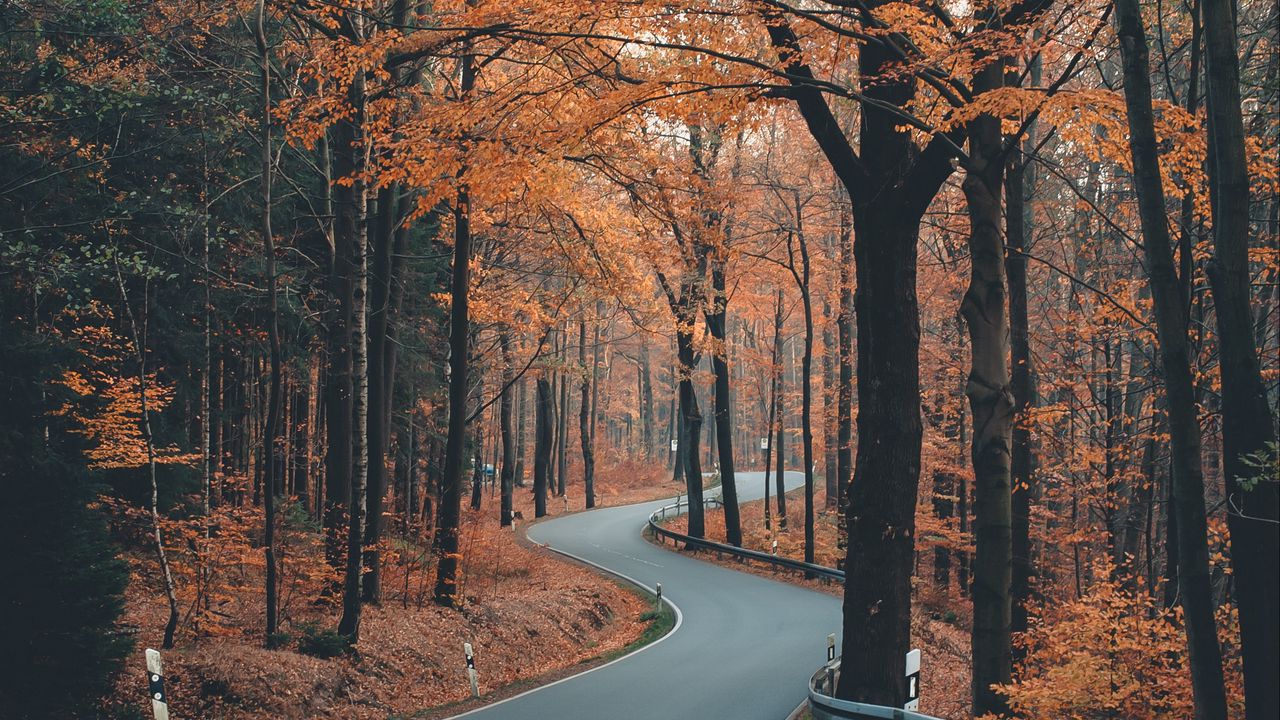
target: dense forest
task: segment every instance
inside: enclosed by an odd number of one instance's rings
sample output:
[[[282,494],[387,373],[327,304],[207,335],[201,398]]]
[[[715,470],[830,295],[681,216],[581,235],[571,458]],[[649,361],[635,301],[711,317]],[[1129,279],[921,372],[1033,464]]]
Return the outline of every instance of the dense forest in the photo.
[[[280,717],[235,667],[289,668],[261,683],[344,700],[289,717],[389,717],[467,697],[465,676],[386,653],[402,634],[453,659],[467,634],[541,628],[546,645],[502,677],[527,681],[636,639],[644,602],[609,582],[527,547],[525,519],[686,494],[685,533],[843,569],[840,698],[901,708],[908,693],[903,660],[925,618],[965,638],[947,660],[949,717],[1274,719],[1280,715],[1280,90],[1280,10],[1259,0],[596,0],[159,0],[13,0],[0,6],[0,538],[10,569],[0,589],[0,717],[149,717],[142,648],[167,653],[175,717]],[[551,641],[560,613],[583,608],[603,619]],[[765,471],[763,508],[738,503],[747,475]],[[802,490],[784,493],[783,471],[804,473]]]

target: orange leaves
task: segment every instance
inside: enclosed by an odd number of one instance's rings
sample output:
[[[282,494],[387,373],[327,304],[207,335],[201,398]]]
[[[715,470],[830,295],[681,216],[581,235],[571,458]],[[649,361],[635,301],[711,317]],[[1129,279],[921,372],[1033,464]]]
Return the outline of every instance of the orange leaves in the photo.
[[[78,325],[72,332],[80,342],[79,351],[82,362],[79,369],[67,369],[56,382],[72,397],[55,414],[68,418],[74,423],[74,431],[89,441],[85,453],[89,467],[96,469],[136,468],[147,465],[149,458],[142,423],[142,402],[152,414],[162,411],[175,399],[172,384],[161,381],[155,371],[148,373],[141,388],[137,374],[128,374],[128,359],[122,342],[105,323],[110,316],[95,319],[105,324]],[[184,452],[175,445],[155,446],[157,464],[192,464],[198,459],[198,455]]]
[[[1016,682],[1004,688],[1014,709],[1026,717],[1083,718],[1110,716],[1134,719],[1192,717],[1191,686],[1187,672],[1186,645],[1178,610],[1167,610],[1140,589],[1126,588],[1120,581],[1108,579],[1109,567],[1096,570],[1100,579],[1081,598],[1058,605],[1048,604],[1038,609],[1030,630],[1022,641],[1027,653]],[[1238,630],[1232,608],[1225,606],[1219,616],[1219,630],[1227,650],[1228,697],[1233,702],[1232,717],[1243,717],[1239,658],[1229,651],[1238,645]]]

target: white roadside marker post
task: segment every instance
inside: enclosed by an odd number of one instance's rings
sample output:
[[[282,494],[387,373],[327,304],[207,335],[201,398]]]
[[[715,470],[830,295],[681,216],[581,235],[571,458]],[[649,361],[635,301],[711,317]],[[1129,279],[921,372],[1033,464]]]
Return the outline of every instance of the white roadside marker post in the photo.
[[[478,685],[478,674],[475,668],[473,650],[471,643],[464,643],[464,650],[466,658],[466,666],[473,698],[479,698]]]
[[[662,586],[660,582],[655,584],[656,589],[655,596],[655,610],[660,613],[662,608]]]
[[[913,649],[906,654],[906,666],[905,671],[907,682],[907,697],[903,709],[913,711],[918,710],[919,706],[920,688],[921,650]]]
[[[149,648],[145,650],[148,685],[148,694],[150,699],[155,720],[169,720],[169,713],[167,699],[164,690],[164,676],[163,663],[159,652]]]
[[[835,658],[835,634],[828,634],[827,639],[827,664],[825,670],[825,689],[828,695],[834,697],[835,691],[835,670],[833,665]]]

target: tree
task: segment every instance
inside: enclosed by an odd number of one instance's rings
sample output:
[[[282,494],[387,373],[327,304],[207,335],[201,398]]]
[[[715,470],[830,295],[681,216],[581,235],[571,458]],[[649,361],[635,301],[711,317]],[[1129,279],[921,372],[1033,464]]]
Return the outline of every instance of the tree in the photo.
[[[13,322],[11,297],[6,287],[0,320],[0,398],[6,411],[0,417],[0,481],[7,498],[0,506],[0,542],[11,549],[10,566],[15,581],[0,585],[0,610],[6,619],[7,630],[0,634],[0,651],[13,660],[0,681],[0,714],[20,720],[48,717],[51,712],[64,717],[93,717],[120,660],[129,654],[133,642],[115,627],[123,609],[128,570],[109,541],[100,511],[90,508],[95,491],[87,474],[64,453],[75,448],[63,427],[47,440],[36,429],[46,426],[46,417],[56,399],[47,394],[61,349]]]
[[[1250,241],[1250,180],[1242,115],[1235,6],[1222,0],[1202,0],[1204,27],[1210,164],[1208,168],[1213,224],[1214,256],[1207,269],[1212,286],[1221,358],[1219,365],[1222,391],[1222,439],[1229,508],[1227,516],[1230,530],[1236,598],[1241,620],[1247,710],[1249,719],[1280,716],[1280,687],[1274,680],[1280,673],[1280,624],[1276,610],[1280,603],[1280,499],[1280,483],[1274,479],[1254,483],[1245,458],[1267,454],[1267,443],[1275,440],[1275,423],[1261,374],[1254,335],[1249,258]]]
[[[262,146],[261,160],[262,230],[268,303],[268,330],[270,353],[270,383],[266,427],[263,439],[264,478],[265,570],[266,639],[269,646],[275,641],[278,619],[278,567],[276,557],[276,502],[283,466],[281,438],[281,402],[282,363],[275,258],[275,245],[271,223],[273,167],[271,133],[271,62],[265,28],[265,9],[263,0],[258,0],[254,28],[254,36],[259,56],[261,93],[260,130]]]
[[[579,321],[579,349],[578,358],[582,376],[580,387],[579,431],[583,463],[585,507],[589,509],[595,506],[594,487],[594,462],[592,429],[593,421],[591,394],[597,363],[593,363],[590,371],[586,370],[587,360],[587,339],[586,322],[585,317]]]
[[[1214,618],[1208,564],[1207,531],[1198,421],[1193,393],[1186,335],[1188,319],[1180,298],[1168,232],[1154,125],[1146,34],[1136,0],[1115,0],[1116,21],[1123,62],[1123,76],[1133,169],[1152,296],[1171,435],[1174,508],[1177,517],[1178,583],[1185,627],[1197,718],[1226,718],[1226,705],[1221,654]]]
[[[536,380],[535,416],[534,481],[535,517],[545,517],[551,460],[552,442],[552,426],[554,414],[554,402],[552,396],[550,381],[542,374]]]

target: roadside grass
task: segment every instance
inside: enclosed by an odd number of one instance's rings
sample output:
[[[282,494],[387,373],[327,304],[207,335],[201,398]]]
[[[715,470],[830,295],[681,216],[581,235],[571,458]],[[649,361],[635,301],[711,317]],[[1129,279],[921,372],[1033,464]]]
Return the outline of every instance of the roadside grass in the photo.
[[[676,616],[670,605],[663,603],[660,610],[650,610],[640,615],[640,620],[648,623],[641,636],[627,646],[606,654],[600,658],[604,663],[633,652],[662,638],[674,628]]]

